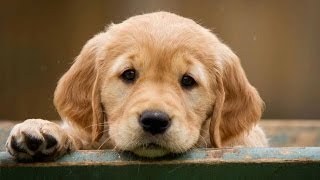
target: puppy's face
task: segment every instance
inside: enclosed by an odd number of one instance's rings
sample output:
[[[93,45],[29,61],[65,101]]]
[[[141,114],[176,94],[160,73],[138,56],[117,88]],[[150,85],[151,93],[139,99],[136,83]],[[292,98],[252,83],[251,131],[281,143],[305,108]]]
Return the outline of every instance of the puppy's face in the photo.
[[[168,46],[167,42],[170,41],[171,36],[165,37],[164,42],[159,42],[158,35],[140,32],[136,34],[141,37],[153,35],[153,42],[148,43],[138,40],[128,43],[128,47],[118,50],[114,49],[115,52],[122,52],[115,58],[106,61],[105,70],[101,75],[102,79],[101,92],[101,100],[108,117],[109,135],[116,149],[133,151],[136,154],[144,156],[161,156],[169,152],[177,153],[186,151],[195,145],[199,139],[201,127],[212,112],[212,95],[209,80],[208,71],[202,61],[186,47],[184,42],[175,47]],[[125,37],[120,36],[120,42],[126,41]]]
[[[75,63],[59,82],[55,95],[55,104],[61,116],[84,128],[90,126],[93,138],[99,137],[103,131],[99,123],[106,123],[105,129],[108,133],[108,139],[115,149],[123,151],[131,151],[141,156],[152,157],[162,156],[168,153],[179,153],[187,151],[200,143],[207,144],[211,139],[211,146],[221,147],[225,141],[249,129],[259,119],[261,112],[261,99],[255,90],[248,82],[237,58],[228,47],[222,43],[208,30],[191,20],[169,13],[160,12],[133,17],[119,24],[111,25],[106,32],[100,33],[88,42],[78,57]]]
[[[182,23],[175,20],[175,27],[171,27],[170,22],[165,22],[167,17],[158,17],[160,22],[152,22],[149,18],[138,17],[143,23],[134,19],[130,19],[122,24],[113,26],[109,28],[110,43],[103,52],[107,52],[102,60],[101,87],[101,101],[108,117],[109,136],[116,149],[132,151],[138,155],[147,156],[161,156],[169,152],[177,153],[186,151],[195,145],[199,139],[202,126],[211,114],[214,96],[211,82],[213,77],[208,75],[210,70],[205,67],[209,64],[202,62],[205,54],[199,45],[199,39],[204,38],[187,28],[183,19]],[[186,27],[178,27],[179,24]],[[205,38],[201,41],[205,43]]]

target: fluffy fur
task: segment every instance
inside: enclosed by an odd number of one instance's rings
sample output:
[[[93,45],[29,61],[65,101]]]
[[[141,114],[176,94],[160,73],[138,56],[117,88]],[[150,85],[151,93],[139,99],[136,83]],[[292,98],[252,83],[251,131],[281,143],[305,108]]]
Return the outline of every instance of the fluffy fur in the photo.
[[[245,146],[250,147],[267,146],[267,140],[261,128],[256,124],[260,119],[263,106],[263,102],[255,88],[248,81],[237,56],[210,31],[189,19],[165,12],[157,12],[132,17],[119,24],[111,24],[105,31],[98,34],[87,42],[71,67],[60,80],[54,95],[54,103],[64,122],[62,126],[40,119],[27,120],[13,128],[7,143],[7,150],[18,159],[29,159],[41,154],[51,157],[58,157],[69,151],[81,149],[113,148],[120,151],[131,151],[141,156],[152,157],[162,156],[168,153],[182,153],[196,147],[216,147]],[[171,127],[163,134],[153,136],[143,131],[138,122],[139,117],[144,110],[159,110],[168,114],[171,119]],[[129,68],[135,69],[139,77],[130,85],[119,78],[123,72]],[[184,89],[180,84],[180,80],[185,73],[196,79],[197,85],[191,89]],[[58,141],[51,151],[47,151],[48,135],[53,137]],[[30,149],[30,138],[40,139],[42,144],[37,148]],[[149,148],[148,144],[158,144],[157,148]]]

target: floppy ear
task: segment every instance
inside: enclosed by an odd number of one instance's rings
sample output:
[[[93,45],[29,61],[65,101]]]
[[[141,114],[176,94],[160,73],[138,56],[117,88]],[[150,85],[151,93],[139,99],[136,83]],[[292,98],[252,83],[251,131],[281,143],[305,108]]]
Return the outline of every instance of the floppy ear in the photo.
[[[54,103],[61,117],[68,120],[72,124],[91,133],[92,140],[97,140],[101,137],[103,129],[102,123],[104,122],[104,115],[101,106],[100,102],[99,83],[97,60],[97,50],[99,46],[99,40],[101,39],[98,35],[93,38],[87,42],[76,59],[74,63],[71,67],[63,76],[59,81],[56,89],[54,95]]]
[[[224,142],[251,129],[260,118],[262,112],[263,102],[255,88],[249,83],[241,66],[240,61],[236,55],[226,46],[222,44],[217,60],[219,65],[219,69],[217,75],[217,86],[216,99],[212,118],[210,124],[210,137],[212,145],[216,147],[222,147]]]

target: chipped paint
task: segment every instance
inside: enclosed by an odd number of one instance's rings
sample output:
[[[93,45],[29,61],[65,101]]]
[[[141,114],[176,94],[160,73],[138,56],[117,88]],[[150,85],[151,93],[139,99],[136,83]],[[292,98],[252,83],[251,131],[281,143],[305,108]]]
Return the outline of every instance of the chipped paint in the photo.
[[[308,179],[320,179],[320,147],[308,147],[306,148],[235,148],[213,149],[196,149],[185,154],[177,156],[170,156],[156,160],[144,159],[139,158],[129,153],[118,153],[110,150],[102,151],[77,151],[63,157],[55,162],[29,163],[17,163],[7,152],[0,152],[0,179],[79,179],[148,179],[236,179],[295,179],[299,178]]]
[[[238,149],[235,153],[225,153],[223,157],[224,160],[227,161],[269,161],[267,160],[274,161],[282,162],[285,161],[307,161],[305,160],[312,161],[320,161],[320,148],[318,147],[302,147],[300,148],[242,148]]]
[[[57,162],[46,163],[46,166],[61,166],[95,164],[113,165],[146,164],[198,164],[205,163],[209,164],[234,163],[257,163],[272,162],[276,163],[299,162],[320,163],[320,147],[302,147],[300,148],[234,148],[212,149],[197,149],[181,155],[172,155],[159,159],[142,159],[130,153],[119,153],[111,150],[99,151],[78,151],[67,155],[56,161]],[[24,164],[15,162],[9,154],[5,152],[0,152],[0,167],[7,166],[19,166]],[[42,163],[35,163],[27,165],[42,165]]]

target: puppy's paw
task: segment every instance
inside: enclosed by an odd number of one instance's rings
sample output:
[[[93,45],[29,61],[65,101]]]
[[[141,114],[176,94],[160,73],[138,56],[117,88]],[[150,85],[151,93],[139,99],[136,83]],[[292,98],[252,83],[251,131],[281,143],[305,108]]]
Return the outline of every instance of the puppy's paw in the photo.
[[[44,120],[40,119],[28,119],[22,123],[15,125],[11,131],[8,139],[6,143],[6,150],[13,156],[18,160],[23,161],[47,161],[54,160],[59,157],[67,153],[75,150],[75,143],[73,139],[58,125],[49,121]]]

